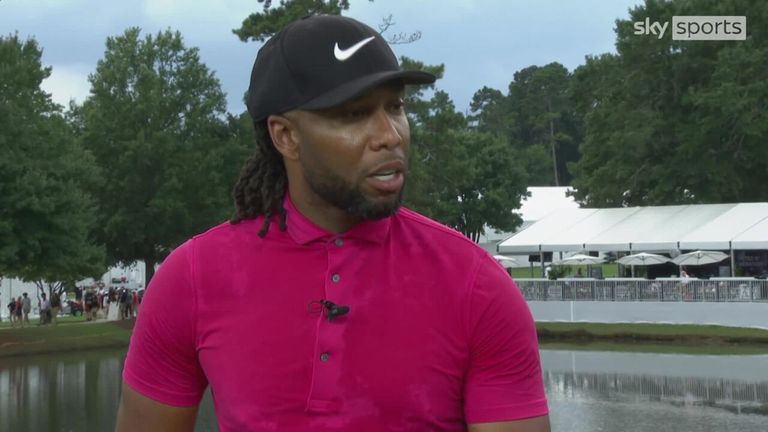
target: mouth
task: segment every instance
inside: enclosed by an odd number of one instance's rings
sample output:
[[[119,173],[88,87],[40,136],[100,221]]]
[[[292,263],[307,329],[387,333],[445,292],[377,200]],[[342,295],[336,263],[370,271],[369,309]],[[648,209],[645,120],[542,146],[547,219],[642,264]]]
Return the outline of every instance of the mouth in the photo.
[[[377,191],[383,194],[390,194],[398,192],[403,188],[406,166],[402,160],[396,160],[377,166],[366,179],[370,186]]]

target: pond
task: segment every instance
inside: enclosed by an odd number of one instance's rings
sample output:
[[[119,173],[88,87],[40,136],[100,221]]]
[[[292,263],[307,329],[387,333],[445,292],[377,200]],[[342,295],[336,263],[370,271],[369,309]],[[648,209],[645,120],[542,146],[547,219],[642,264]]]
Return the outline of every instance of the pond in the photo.
[[[561,349],[543,349],[541,353],[545,384],[550,403],[552,430],[574,432],[618,431],[627,432],[642,431],[751,432],[768,430],[768,355],[703,355],[607,352]],[[113,431],[120,391],[120,377],[125,350],[113,350],[0,359],[0,431]],[[200,431],[217,431],[210,393],[206,393],[195,430]]]

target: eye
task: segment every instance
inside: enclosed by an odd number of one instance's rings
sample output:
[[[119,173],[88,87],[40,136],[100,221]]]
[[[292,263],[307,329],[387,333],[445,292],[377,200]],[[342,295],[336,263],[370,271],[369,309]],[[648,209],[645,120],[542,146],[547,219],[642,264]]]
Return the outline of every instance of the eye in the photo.
[[[402,100],[397,100],[391,104],[391,110],[394,112],[399,113],[404,111],[405,107],[405,102]]]
[[[347,114],[347,116],[351,119],[359,119],[363,118],[367,116],[369,112],[369,110],[364,108],[358,108],[350,110]]]

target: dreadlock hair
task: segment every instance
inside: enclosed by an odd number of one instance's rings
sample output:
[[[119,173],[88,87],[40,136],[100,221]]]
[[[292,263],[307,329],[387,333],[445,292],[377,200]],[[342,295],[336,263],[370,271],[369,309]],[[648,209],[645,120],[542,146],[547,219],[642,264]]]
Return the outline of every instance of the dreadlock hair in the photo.
[[[233,194],[236,210],[230,223],[237,224],[244,220],[253,219],[263,214],[265,218],[261,229],[258,234],[262,239],[269,230],[272,217],[276,211],[279,215],[279,227],[281,231],[285,231],[287,227],[286,220],[286,211],[283,205],[283,199],[288,185],[287,176],[282,156],[274,146],[269,132],[266,120],[254,124],[256,135],[256,151],[246,162],[241,171],[240,176],[233,190]]]

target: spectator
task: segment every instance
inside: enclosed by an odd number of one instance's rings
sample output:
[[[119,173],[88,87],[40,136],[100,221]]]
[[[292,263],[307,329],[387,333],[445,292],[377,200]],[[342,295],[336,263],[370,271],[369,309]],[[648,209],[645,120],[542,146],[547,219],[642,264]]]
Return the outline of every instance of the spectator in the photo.
[[[98,300],[92,288],[88,288],[84,296],[84,308],[86,319],[86,321],[93,321],[95,312],[97,310]]]
[[[38,325],[47,325],[50,321],[50,312],[51,305],[45,293],[41,293],[41,300],[39,300],[40,320]]]
[[[15,316],[16,302],[12,297],[10,301],[7,306],[7,307],[9,311],[9,320],[11,324],[11,327],[15,327]]]
[[[15,304],[15,314],[14,319],[15,319],[18,324],[19,322],[20,327],[23,327],[23,316],[22,312],[23,302],[21,295],[16,299]]]
[[[28,292],[24,292],[23,295],[22,304],[23,320],[23,324],[30,325],[29,319],[29,315],[31,311],[31,300],[28,296]]]
[[[131,318],[135,317],[137,315],[138,303],[138,295],[136,290],[132,290],[131,301]]]
[[[50,321],[53,325],[57,325],[57,317],[59,312],[61,308],[61,300],[59,294],[55,292],[52,292],[50,300]]]

